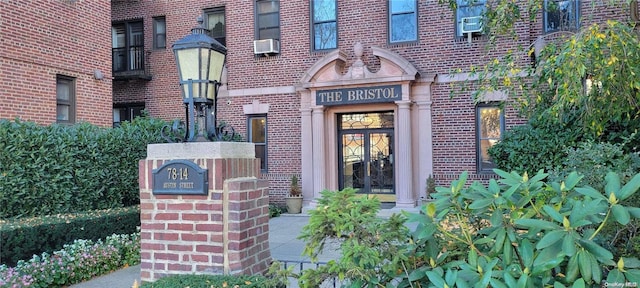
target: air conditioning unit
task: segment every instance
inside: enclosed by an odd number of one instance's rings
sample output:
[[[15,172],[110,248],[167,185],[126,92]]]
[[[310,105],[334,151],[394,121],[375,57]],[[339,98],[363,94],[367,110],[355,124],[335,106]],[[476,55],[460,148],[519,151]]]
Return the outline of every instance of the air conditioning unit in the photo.
[[[469,33],[482,32],[483,28],[483,16],[475,16],[471,17],[463,17],[461,20],[460,29],[461,27],[461,33],[466,34],[464,33]]]
[[[254,54],[275,54],[280,53],[280,44],[278,40],[274,39],[264,39],[260,40],[254,40]]]

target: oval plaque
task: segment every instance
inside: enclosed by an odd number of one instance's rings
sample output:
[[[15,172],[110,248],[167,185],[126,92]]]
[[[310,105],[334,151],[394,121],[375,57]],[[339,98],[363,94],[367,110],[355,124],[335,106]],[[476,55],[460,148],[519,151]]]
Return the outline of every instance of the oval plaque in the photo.
[[[208,195],[208,170],[201,168],[193,162],[186,160],[173,160],[163,164],[163,165],[152,171],[152,194],[185,195]]]

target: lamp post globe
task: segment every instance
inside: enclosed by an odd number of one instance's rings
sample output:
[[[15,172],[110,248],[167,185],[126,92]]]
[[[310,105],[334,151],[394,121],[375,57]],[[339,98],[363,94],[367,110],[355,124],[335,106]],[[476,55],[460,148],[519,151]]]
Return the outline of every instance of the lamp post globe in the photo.
[[[213,140],[220,140],[223,132],[217,126],[216,116],[218,87],[221,83],[222,72],[225,64],[227,49],[221,44],[209,35],[209,31],[202,26],[202,17],[198,17],[198,26],[192,29],[190,34],[176,41],[172,46],[177,66],[181,92],[186,112],[186,126],[178,119],[172,126],[163,128],[162,135],[170,142],[195,142]]]

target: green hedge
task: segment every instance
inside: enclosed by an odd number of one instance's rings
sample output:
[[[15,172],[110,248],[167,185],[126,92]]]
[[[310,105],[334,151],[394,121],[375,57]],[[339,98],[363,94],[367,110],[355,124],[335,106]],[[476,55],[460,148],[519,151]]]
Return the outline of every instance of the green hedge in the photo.
[[[164,142],[160,135],[160,129],[167,122],[147,117],[139,117],[131,123],[126,122],[117,128],[104,128],[85,123],[70,126],[60,125],[40,126],[31,122],[0,120],[0,219],[77,212],[122,207],[139,204],[138,187],[138,161],[146,157],[146,144]]]
[[[272,279],[259,275],[247,276],[249,275],[175,275],[162,278],[152,283],[145,283],[140,287],[145,288],[169,288],[182,287],[199,288],[222,287],[228,287],[247,288],[254,287],[258,288],[279,287],[285,287],[285,286]]]
[[[50,253],[77,239],[98,240],[113,234],[130,234],[135,232],[140,225],[139,206],[110,209],[73,214],[60,214],[42,217],[24,218],[8,221],[0,219],[0,264],[15,265],[18,260],[30,259],[32,255],[44,252]]]

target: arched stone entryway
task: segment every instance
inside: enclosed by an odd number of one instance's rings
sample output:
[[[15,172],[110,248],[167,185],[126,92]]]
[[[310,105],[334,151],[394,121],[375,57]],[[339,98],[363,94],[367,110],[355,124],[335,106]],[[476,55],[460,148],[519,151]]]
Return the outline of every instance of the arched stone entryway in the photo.
[[[337,190],[344,182],[344,166],[339,166],[344,156],[341,147],[343,139],[338,139],[341,126],[340,115],[384,113],[392,116],[392,125],[384,134],[393,138],[388,141],[392,152],[385,151],[384,158],[393,165],[391,183],[396,207],[403,208],[414,207],[418,198],[424,195],[426,179],[432,172],[431,111],[430,87],[436,75],[421,75],[411,63],[394,52],[378,47],[371,47],[371,53],[380,60],[378,71],[372,72],[362,60],[364,47],[358,42],[353,48],[356,59],[347,69],[347,54],[339,49],[326,55],[309,68],[300,80],[297,90],[301,98],[302,166],[302,184],[305,206],[315,207],[315,201],[324,189]],[[374,157],[367,156],[362,159],[380,161]],[[371,163],[367,162],[366,173],[370,173]],[[370,186],[374,181],[364,181],[363,183]]]

